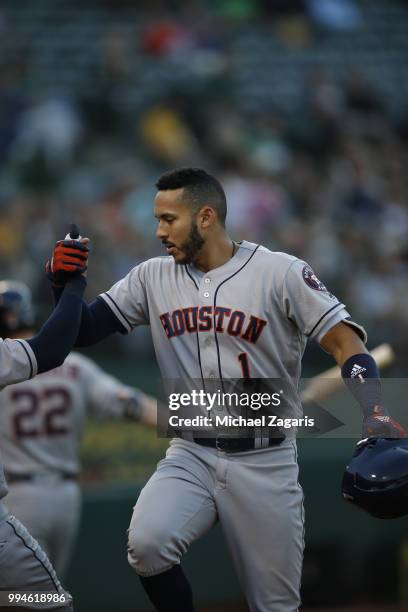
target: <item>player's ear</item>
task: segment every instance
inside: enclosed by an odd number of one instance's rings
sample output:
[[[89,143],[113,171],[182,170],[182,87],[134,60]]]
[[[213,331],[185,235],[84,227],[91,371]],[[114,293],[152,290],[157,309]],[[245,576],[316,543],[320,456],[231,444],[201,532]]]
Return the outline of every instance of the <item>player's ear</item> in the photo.
[[[216,222],[216,214],[213,208],[206,206],[201,209],[198,215],[198,221],[199,219],[198,225],[203,229],[207,229]]]

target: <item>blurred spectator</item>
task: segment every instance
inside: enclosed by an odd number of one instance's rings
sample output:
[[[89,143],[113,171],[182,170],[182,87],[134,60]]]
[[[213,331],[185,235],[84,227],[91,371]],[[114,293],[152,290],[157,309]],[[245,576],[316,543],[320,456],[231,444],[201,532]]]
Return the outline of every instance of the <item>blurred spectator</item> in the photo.
[[[351,30],[357,28],[361,23],[361,14],[355,1],[353,0],[326,0],[322,3],[321,0],[305,0],[309,13],[318,26],[335,30]]]
[[[156,22],[146,27],[145,31],[143,32],[141,44],[143,50],[148,53],[155,56],[165,56],[178,55],[181,53],[187,52],[193,47],[195,42],[193,33],[187,28],[175,21],[165,20],[167,21]]]
[[[353,68],[348,71],[345,86],[346,101],[349,109],[356,112],[367,113],[375,112],[380,113],[384,112],[384,106],[379,95],[374,90],[368,81],[363,71]]]
[[[82,126],[80,118],[74,105],[66,98],[51,96],[50,97],[37,99],[21,116],[18,124],[16,137],[13,148],[13,157],[20,161],[26,161],[33,158],[38,154],[43,154],[46,165],[52,172],[60,173],[68,169],[73,160],[75,152],[79,144],[82,132]]]
[[[0,118],[4,118],[0,122],[0,167],[6,160],[11,146],[15,139],[21,114],[24,107],[24,100],[22,94],[18,89],[18,77],[13,66],[0,70]]]
[[[156,106],[148,110],[142,115],[140,123],[140,128],[146,147],[154,158],[169,166],[185,165],[196,160],[195,165],[197,165],[199,158],[199,149],[197,141],[189,128],[182,119],[172,108],[164,106]]]

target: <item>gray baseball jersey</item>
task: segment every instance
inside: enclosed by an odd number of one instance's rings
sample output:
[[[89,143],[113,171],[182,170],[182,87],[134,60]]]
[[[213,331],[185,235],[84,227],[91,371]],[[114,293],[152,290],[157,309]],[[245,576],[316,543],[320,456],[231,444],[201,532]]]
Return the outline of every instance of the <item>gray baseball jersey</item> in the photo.
[[[86,415],[90,414],[100,417],[123,417],[124,410],[129,404],[125,400],[130,397],[138,397],[141,403],[145,395],[125,385],[106,373],[87,357],[71,352],[62,366],[38,376],[32,380],[9,386],[0,393],[0,447],[9,484],[9,492],[6,503],[11,512],[24,523],[49,556],[59,576],[63,575],[67,565],[79,523],[80,501],[79,488],[74,478],[79,472],[79,446],[84,432]]]
[[[58,602],[54,601],[42,604],[21,603],[21,607],[32,609],[56,610],[57,609],[72,610],[72,598],[63,588],[45,553],[20,522],[15,517],[10,515],[6,507],[0,501],[0,550],[6,550],[7,554],[1,555],[0,572],[0,591],[2,596],[6,597],[9,591],[17,591],[46,592],[53,593]],[[37,374],[37,362],[34,354],[29,344],[23,340],[8,340],[0,340],[0,388],[25,380]],[[7,486],[5,481],[2,463],[0,461],[0,500],[7,495]],[[6,604],[6,599],[2,603]]]
[[[350,316],[341,302],[326,289],[306,263],[290,255],[268,251],[265,247],[244,241],[233,258],[223,265],[204,274],[191,265],[176,265],[172,257],[161,257],[148,260],[131,270],[129,274],[101,296],[127,330],[131,331],[135,326],[150,324],[157,359],[163,378],[185,378],[187,382],[196,379],[242,378],[242,353],[246,353],[246,365],[252,378],[290,378],[298,382],[301,368],[300,362],[308,338],[319,340],[336,323],[343,321],[355,326],[363,334],[361,328],[350,320]]]
[[[164,379],[183,379],[183,388],[194,387],[196,380],[254,378],[291,380],[296,389],[300,376],[302,355],[308,338],[319,341],[340,320],[350,324],[365,338],[364,331],[350,319],[344,305],[324,287],[308,264],[290,255],[272,252],[264,247],[244,241],[231,259],[218,268],[202,273],[192,265],[177,265],[172,257],[154,258],[141,264],[101,296],[128,332],[138,325],[150,324],[158,364]],[[162,573],[178,563],[190,544],[208,530],[218,519],[221,523],[248,603],[253,612],[292,612],[300,606],[299,589],[303,550],[303,515],[302,492],[297,480],[296,441],[289,439],[254,450],[230,453],[186,439],[175,438],[171,443],[166,455],[143,490],[135,507],[129,531],[128,560],[139,575],[150,576]],[[290,407],[292,416],[297,416],[301,404],[296,397]]]
[[[20,381],[29,379],[37,373],[37,362],[34,354],[29,344],[23,340],[12,340],[8,339],[4,340],[0,339],[0,388]],[[0,500],[7,494],[7,487],[4,476],[2,464],[0,459]]]

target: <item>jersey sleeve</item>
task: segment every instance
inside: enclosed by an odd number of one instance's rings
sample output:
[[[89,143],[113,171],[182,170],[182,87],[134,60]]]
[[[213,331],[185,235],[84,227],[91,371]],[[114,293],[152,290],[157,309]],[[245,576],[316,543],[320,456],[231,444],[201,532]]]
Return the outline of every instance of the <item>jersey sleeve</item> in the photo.
[[[304,335],[319,342],[328,331],[339,322],[344,322],[352,327],[365,343],[367,339],[364,329],[352,320],[344,304],[333,295],[317,277],[310,266],[304,261],[296,260],[289,268],[285,276],[283,284],[283,308],[286,315]]]
[[[115,284],[105,293],[100,296],[112,311],[128,333],[135,327],[139,325],[147,325],[149,322],[148,308],[145,283],[144,264],[140,264],[134,268],[122,279]]]
[[[5,340],[0,340],[0,388],[31,378],[37,374],[38,367],[36,358],[33,351],[28,343],[24,340],[13,340],[7,339]]]
[[[72,353],[68,359],[76,368],[79,374],[89,413],[99,418],[123,417],[126,405],[126,399],[134,395],[134,390],[105,372],[96,364],[88,358],[78,353]]]

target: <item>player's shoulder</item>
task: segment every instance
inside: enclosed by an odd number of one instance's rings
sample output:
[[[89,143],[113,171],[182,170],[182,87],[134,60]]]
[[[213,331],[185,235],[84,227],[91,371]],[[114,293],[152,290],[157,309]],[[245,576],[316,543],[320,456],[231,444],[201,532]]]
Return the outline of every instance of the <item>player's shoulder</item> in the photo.
[[[251,250],[254,254],[254,263],[265,268],[265,271],[268,271],[274,274],[274,276],[279,275],[285,276],[287,272],[295,262],[300,261],[298,257],[284,252],[277,251],[273,251],[262,245],[245,241],[241,242],[241,249],[246,249],[250,255]]]
[[[171,256],[157,256],[144,261],[130,271],[128,281],[131,286],[140,285],[146,288],[154,289],[159,284],[166,283],[166,285],[176,282],[186,275],[186,266],[176,264],[175,259]]]
[[[130,270],[129,274],[133,276],[143,277],[144,275],[148,275],[163,270],[168,270],[172,267],[174,267],[174,259],[170,256],[158,256],[156,257],[150,258],[139,263]]]
[[[157,256],[144,261],[143,263],[147,268],[152,269],[156,269],[174,267],[175,265],[174,257],[166,255],[167,256]]]

